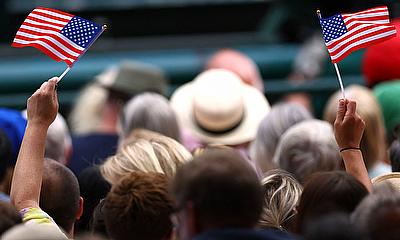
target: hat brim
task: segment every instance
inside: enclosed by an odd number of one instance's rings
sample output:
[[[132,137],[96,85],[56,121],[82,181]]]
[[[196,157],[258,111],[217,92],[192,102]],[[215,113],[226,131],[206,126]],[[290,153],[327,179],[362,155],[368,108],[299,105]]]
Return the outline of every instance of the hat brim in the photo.
[[[243,95],[245,112],[243,118],[238,126],[231,131],[221,134],[208,132],[200,128],[196,123],[193,112],[193,108],[194,86],[193,82],[189,82],[178,88],[171,97],[171,105],[177,114],[180,124],[180,126],[188,130],[192,135],[200,140],[204,143],[212,144],[235,145],[245,143],[253,140],[256,135],[258,127],[261,121],[270,110],[270,106],[264,95],[254,88],[243,84]]]

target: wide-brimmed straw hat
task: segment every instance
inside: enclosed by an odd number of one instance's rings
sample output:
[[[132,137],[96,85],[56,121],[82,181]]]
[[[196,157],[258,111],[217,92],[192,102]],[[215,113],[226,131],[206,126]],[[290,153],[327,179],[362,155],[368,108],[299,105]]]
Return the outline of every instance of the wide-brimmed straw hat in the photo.
[[[176,112],[182,127],[187,129],[196,137],[205,143],[214,144],[235,145],[251,141],[255,137],[259,124],[264,116],[268,113],[270,106],[263,94],[255,88],[244,84],[238,76],[228,70],[218,69],[211,69],[200,74],[192,81],[183,85],[176,90],[171,98],[171,105]]]
[[[374,178],[371,180],[374,186],[376,186],[380,184],[388,183],[398,192],[400,192],[400,172],[394,172],[390,173],[384,174]]]

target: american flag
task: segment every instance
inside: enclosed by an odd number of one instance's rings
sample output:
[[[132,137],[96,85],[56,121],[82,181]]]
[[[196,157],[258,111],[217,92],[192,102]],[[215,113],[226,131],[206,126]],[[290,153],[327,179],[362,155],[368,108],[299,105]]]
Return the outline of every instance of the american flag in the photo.
[[[57,61],[64,61],[68,66],[72,66],[75,61],[86,51],[102,32],[102,27],[92,22],[74,15],[49,8],[38,7],[31,12],[25,20],[17,32],[12,45],[14,47],[24,47],[31,46],[40,50],[52,58]]]
[[[373,8],[359,12],[347,14],[337,14],[331,17],[319,20],[322,27],[324,40],[333,63],[337,63],[343,59],[353,51],[384,41],[396,36],[396,28],[392,25],[390,25],[388,8],[385,6]]]

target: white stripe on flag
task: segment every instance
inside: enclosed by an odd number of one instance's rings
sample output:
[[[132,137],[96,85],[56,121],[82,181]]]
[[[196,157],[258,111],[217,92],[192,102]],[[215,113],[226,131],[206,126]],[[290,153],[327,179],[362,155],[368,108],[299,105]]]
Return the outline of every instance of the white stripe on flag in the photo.
[[[38,12],[54,16],[60,18],[66,19],[68,21],[72,19],[72,17],[68,15],[65,15],[61,14],[51,11],[43,9],[35,9],[31,12],[33,13]]]
[[[27,37],[29,38],[33,38],[39,40],[40,40],[40,38],[46,39],[50,41],[56,45],[69,54],[75,57],[78,57],[80,54],[77,53],[72,51],[68,48],[64,47],[66,46],[64,45],[53,38],[49,36],[45,36],[35,35],[27,33],[22,32],[18,32],[16,36],[16,37],[21,36]]]
[[[334,60],[338,58],[350,49],[358,45],[379,39],[396,33],[396,30],[390,30],[392,31],[382,33],[380,34],[369,37],[356,42],[349,45],[341,51],[335,55],[330,57],[332,58],[330,59]]]
[[[31,41],[27,41],[16,38],[14,40],[15,43],[24,44],[35,43],[40,45],[44,47],[48,50],[52,52],[54,54],[61,59],[65,60],[69,60],[71,62],[75,61],[74,60],[65,56],[50,46],[46,43],[43,42],[39,40]]]
[[[69,21],[65,20],[67,21],[61,21],[46,17],[42,16],[32,13],[28,15],[28,16],[38,19],[43,20],[49,22],[51,22],[62,25],[66,25]]]

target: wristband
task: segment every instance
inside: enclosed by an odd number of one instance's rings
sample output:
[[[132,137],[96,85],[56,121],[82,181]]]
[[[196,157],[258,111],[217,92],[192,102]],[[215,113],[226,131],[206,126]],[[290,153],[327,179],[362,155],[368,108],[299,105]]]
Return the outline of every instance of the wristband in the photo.
[[[340,153],[341,152],[348,150],[360,150],[360,151],[362,150],[358,147],[346,147],[348,148],[344,148],[340,149]]]

